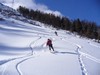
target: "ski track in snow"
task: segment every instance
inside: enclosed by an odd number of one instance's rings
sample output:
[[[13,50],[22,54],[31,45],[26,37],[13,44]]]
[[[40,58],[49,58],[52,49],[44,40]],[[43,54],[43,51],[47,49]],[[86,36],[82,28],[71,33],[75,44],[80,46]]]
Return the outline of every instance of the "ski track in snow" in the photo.
[[[87,69],[86,69],[82,59],[82,56],[85,56],[86,58],[91,59],[91,60],[97,62],[95,63],[100,63],[100,59],[96,59],[98,58],[92,56],[92,55],[87,54],[83,52],[81,52],[81,45],[77,45],[79,44],[68,42],[70,43],[77,46],[77,47],[76,51],[78,55],[78,59],[81,67],[82,73],[82,75],[88,75]],[[90,43],[89,42],[90,45],[100,48],[100,47],[97,46]],[[61,40],[63,40],[67,42],[69,41],[64,40],[66,39],[61,38]]]
[[[22,59],[19,63],[16,64],[16,69],[19,75],[22,75],[22,73],[19,67],[20,64],[25,61],[31,58],[33,58],[28,56],[33,56],[33,47],[35,46],[32,46],[34,43],[40,39],[42,38],[40,37],[34,41],[31,42],[29,46],[32,52],[31,51],[31,55],[27,56],[29,58],[26,58]]]
[[[82,56],[84,56],[89,59],[98,63],[100,63],[100,59],[98,59],[95,57],[94,57],[91,55],[81,52],[80,52]]]
[[[81,67],[82,73],[82,75],[88,75],[88,73],[84,63],[82,59],[82,56],[84,56],[89,59],[91,59],[91,60],[96,62],[99,63],[100,63],[100,59],[97,59],[97,58],[83,52],[81,52],[81,46],[77,44],[74,44],[77,46],[77,50],[79,62]]]
[[[40,37],[34,41],[31,42],[29,46],[32,52],[31,52],[33,56],[33,46],[32,45],[37,41],[42,38]]]
[[[98,46],[90,42],[89,43],[90,45],[95,47],[100,48],[100,46]]]
[[[77,46],[76,53],[77,51],[78,58],[82,72],[82,75],[89,75],[86,73],[88,73],[84,65],[82,58],[82,54],[80,52],[81,46],[75,43],[69,42],[64,39],[61,38],[61,40],[65,41],[74,45]]]
[[[10,59],[4,63],[0,65],[1,67],[2,65],[15,60],[21,59],[16,65],[16,69],[19,75],[23,75],[22,74],[19,68],[19,64],[20,64],[25,61],[33,57],[33,46],[32,45],[37,41],[42,38],[40,37],[34,41],[33,41],[29,44],[30,50],[31,48],[31,53],[21,57]],[[5,66],[4,67],[1,74],[4,75],[5,70],[6,72],[7,65]]]
[[[27,55],[20,57],[11,59],[8,61],[3,64],[5,64],[12,61],[23,58],[27,57],[29,55]],[[5,70],[6,72],[7,65],[5,65],[3,69],[1,74],[4,75]],[[3,65],[2,63],[1,67]]]
[[[81,68],[82,72],[82,75],[88,75],[87,69],[86,69],[82,59],[82,54],[79,52],[81,48],[81,46],[76,44],[77,48],[78,58]]]
[[[82,72],[82,75],[88,75],[87,69],[86,69],[82,59],[82,56],[84,56],[89,59],[91,59],[91,60],[96,62],[99,63],[100,63],[100,60],[95,57],[92,56],[83,52],[81,52],[81,46],[77,44],[76,43],[77,49],[78,57],[81,68]]]
[[[4,65],[1,75],[4,75],[4,73],[6,69],[7,65],[5,67]]]
[[[30,55],[28,58],[21,59],[21,61],[16,64],[16,69],[19,75],[23,75],[19,67],[20,64],[25,61],[31,58],[32,58],[34,57],[29,57],[33,55]]]
[[[97,58],[93,56],[83,52],[80,50],[78,50],[78,53],[82,55],[83,56],[84,56],[89,59],[97,63],[100,63],[100,59]],[[99,46],[94,45],[90,43],[89,42],[90,45],[100,48]],[[79,47],[81,50],[81,46],[77,44],[76,43],[77,47]]]
[[[0,65],[1,66],[9,62],[19,59],[27,57],[29,55],[25,55],[25,56],[15,58],[11,59],[10,59],[4,63]],[[0,74],[4,75],[5,70],[6,72],[7,65],[3,67],[5,68],[2,69],[2,73]]]

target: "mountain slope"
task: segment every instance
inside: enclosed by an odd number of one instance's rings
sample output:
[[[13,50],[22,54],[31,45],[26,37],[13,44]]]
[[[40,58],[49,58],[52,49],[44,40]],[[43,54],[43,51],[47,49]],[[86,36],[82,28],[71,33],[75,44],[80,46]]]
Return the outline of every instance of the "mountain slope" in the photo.
[[[81,38],[78,36],[66,31],[60,30],[56,30],[58,32],[58,36],[57,36],[54,34],[55,30],[50,29],[52,28],[46,28],[40,23],[35,21],[35,23],[34,25],[29,23],[30,22],[25,22],[19,19],[16,19],[12,17],[7,17],[1,13],[2,18],[4,18],[4,20],[0,20],[0,75],[98,75],[100,74],[99,69],[100,71],[100,44],[96,43],[91,40],[85,38]],[[48,38],[50,38],[53,40],[53,44],[55,51],[56,52],[49,51],[47,45],[46,47],[46,42]],[[24,18],[22,17],[20,16],[20,18]],[[28,21],[30,20],[25,19]],[[38,24],[40,25],[35,25]]]

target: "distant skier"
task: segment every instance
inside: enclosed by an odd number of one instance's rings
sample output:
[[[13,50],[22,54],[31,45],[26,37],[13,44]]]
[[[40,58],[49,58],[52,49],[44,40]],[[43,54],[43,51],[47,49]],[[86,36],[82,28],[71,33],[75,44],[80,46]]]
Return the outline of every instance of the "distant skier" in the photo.
[[[55,35],[58,36],[57,32],[55,30]]]
[[[52,45],[52,41],[53,40],[49,39],[47,40],[47,44],[45,45],[49,46],[49,50],[51,51],[51,48],[54,52],[53,43]]]

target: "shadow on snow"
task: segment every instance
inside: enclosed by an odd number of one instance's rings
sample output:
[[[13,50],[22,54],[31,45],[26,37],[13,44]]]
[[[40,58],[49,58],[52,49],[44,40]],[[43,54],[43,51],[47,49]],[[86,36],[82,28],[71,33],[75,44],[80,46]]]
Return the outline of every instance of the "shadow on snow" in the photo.
[[[63,52],[55,51],[51,53],[58,54],[68,54],[79,55],[77,53],[73,52]]]

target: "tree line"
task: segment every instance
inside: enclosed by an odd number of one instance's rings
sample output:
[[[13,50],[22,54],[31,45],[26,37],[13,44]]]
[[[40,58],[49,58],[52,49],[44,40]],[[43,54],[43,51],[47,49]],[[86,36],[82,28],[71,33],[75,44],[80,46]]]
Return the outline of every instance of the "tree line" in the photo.
[[[93,39],[98,40],[99,43],[100,41],[100,28],[95,22],[91,22],[84,20],[81,21],[79,18],[74,20],[71,20],[66,17],[55,16],[54,14],[49,14],[41,12],[38,10],[34,11],[36,10],[29,9],[25,7],[19,6],[19,8],[17,9],[21,14],[22,15],[27,18],[30,19],[39,21],[46,24],[46,25],[54,27],[58,29],[61,29],[70,31],[74,33],[74,32],[81,36],[81,37],[85,37]]]

